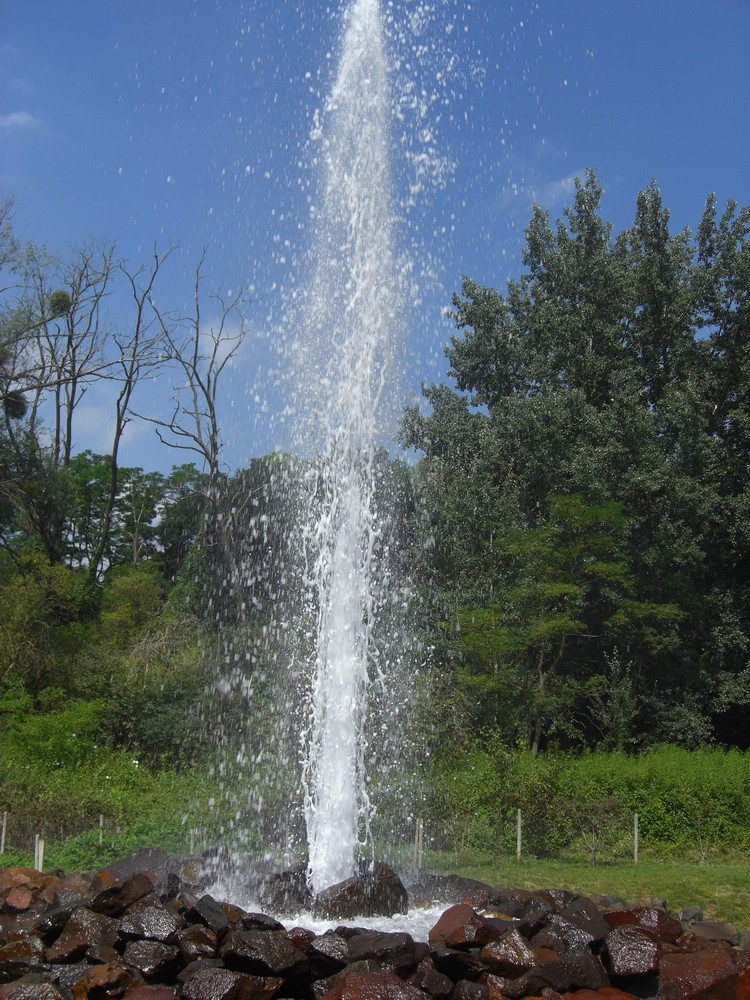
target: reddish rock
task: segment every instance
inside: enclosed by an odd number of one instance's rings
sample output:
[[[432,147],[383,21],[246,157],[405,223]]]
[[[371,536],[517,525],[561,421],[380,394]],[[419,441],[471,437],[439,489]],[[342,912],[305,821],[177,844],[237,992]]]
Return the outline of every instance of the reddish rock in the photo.
[[[117,917],[122,915],[129,907],[142,898],[153,891],[153,881],[144,871],[122,879],[114,880],[95,892],[88,904],[89,909],[110,917]],[[95,886],[99,881],[99,876],[105,876],[112,878],[109,872],[99,872],[95,880]],[[104,877],[101,881],[108,881]]]
[[[103,915],[82,907],[72,914],[59,938],[47,949],[47,961],[53,963],[69,963],[78,961],[88,953],[89,949],[99,945],[113,946],[117,939],[117,925],[115,921]]]
[[[590,990],[586,989],[573,992],[569,992],[565,994],[565,1000],[636,1000],[633,994],[621,990],[621,989],[610,986],[597,990]]]
[[[712,943],[707,947],[695,952],[682,953],[676,952],[663,955],[660,964],[660,997],[664,1000],[737,1000],[740,981],[739,971],[726,950]]]
[[[429,932],[429,945],[442,945],[448,948],[461,948],[480,947],[499,937],[501,933],[467,904],[461,903],[447,909]]]
[[[120,937],[124,940],[146,939],[166,943],[172,939],[180,926],[180,921],[175,913],[163,905],[136,906],[131,908],[119,921],[118,930]]]
[[[171,982],[180,967],[180,953],[178,948],[158,941],[135,940],[128,942],[123,955],[123,961],[128,965],[138,970],[144,978],[152,982]]]
[[[193,924],[186,928],[178,931],[175,936],[175,942],[179,948],[185,962],[189,963],[198,959],[213,958],[217,952],[218,944],[216,934],[209,928],[201,924]]]
[[[319,936],[314,936],[307,946],[306,953],[310,961],[314,974],[319,977],[326,977],[334,974],[344,968],[351,960],[346,939],[336,932],[330,930]]]
[[[482,983],[470,981],[464,979],[457,982],[453,991],[451,1000],[489,1000],[489,996],[488,987]]]
[[[605,939],[604,948],[605,964],[610,974],[615,976],[652,975],[658,973],[659,963],[659,948],[658,943],[652,932],[638,925],[626,925],[609,931]]]
[[[370,959],[377,961],[384,970],[398,975],[407,976],[414,972],[417,964],[413,939],[408,933],[393,932],[365,931],[350,937],[346,945],[350,963]]]
[[[73,1000],[107,1000],[124,996],[127,991],[135,983],[135,977],[131,971],[119,963],[108,963],[110,964],[92,966],[89,971],[79,978],[72,988]]]
[[[0,988],[0,1000],[65,1000],[64,994],[52,983],[25,981],[20,980]]]
[[[228,968],[258,976],[270,976],[287,978],[303,975],[309,970],[309,960],[283,933],[275,931],[229,931],[219,952],[224,963]]]
[[[683,925],[677,920],[669,916],[665,910],[655,907],[642,906],[624,910],[607,910],[602,915],[611,928],[615,928],[627,925],[638,925],[651,931],[659,942],[674,944],[683,933]]]
[[[176,995],[175,991],[163,986],[138,985],[130,989],[125,995],[126,1000],[172,1000]]]
[[[5,908],[12,913],[17,913],[28,910],[32,904],[33,896],[33,892],[27,885],[22,886],[16,886],[9,891],[5,900]]]
[[[512,978],[519,975],[533,967],[535,960],[534,953],[522,936],[515,929],[506,932],[498,939],[489,943],[482,949],[481,958],[490,972]]]
[[[185,918],[189,923],[200,923],[209,928],[220,938],[227,932],[229,925],[226,915],[221,907],[211,896],[206,894],[192,903],[186,911]]]
[[[270,1000],[278,991],[282,984],[282,979],[258,977],[214,966],[207,966],[198,970],[185,982],[180,995],[185,1000]]]
[[[312,900],[312,911],[316,916],[327,919],[355,919],[359,916],[391,916],[397,913],[406,913],[408,906],[407,892],[400,879],[391,867],[382,863],[376,863],[372,871],[353,876],[322,891]]]
[[[287,931],[287,936],[292,943],[303,952],[307,953],[308,948],[317,936],[314,931],[301,927],[294,927]]]
[[[424,994],[415,987],[389,972],[357,972],[343,977],[326,995],[327,1000],[424,1000]]]
[[[410,984],[414,986],[422,992],[428,994],[436,1000],[448,1000],[455,988],[452,980],[437,970],[432,959],[428,957],[419,964],[416,971],[409,979]]]

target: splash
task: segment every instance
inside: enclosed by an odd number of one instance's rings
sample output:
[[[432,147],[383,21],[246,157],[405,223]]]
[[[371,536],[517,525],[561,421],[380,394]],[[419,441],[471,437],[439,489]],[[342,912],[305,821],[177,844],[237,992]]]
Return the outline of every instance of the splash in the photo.
[[[391,105],[382,20],[378,0],[356,0],[348,10],[339,70],[315,137],[320,144],[321,206],[314,218],[315,236],[313,277],[305,303],[303,370],[317,385],[308,434],[315,442],[317,454],[309,475],[310,496],[304,538],[309,605],[316,621],[309,720],[303,739],[304,810],[307,830],[310,883],[314,893],[353,874],[361,853],[371,841],[369,800],[364,771],[369,682],[381,672],[372,630],[379,611],[377,552],[380,529],[375,486],[379,414],[400,313],[393,241],[395,218],[391,181],[389,122]]]

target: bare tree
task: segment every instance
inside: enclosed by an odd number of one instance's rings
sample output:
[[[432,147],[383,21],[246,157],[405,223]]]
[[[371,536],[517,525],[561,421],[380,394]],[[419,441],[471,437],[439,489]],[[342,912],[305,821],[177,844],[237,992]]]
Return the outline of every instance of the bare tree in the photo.
[[[119,387],[115,401],[115,423],[111,451],[109,494],[106,503],[99,542],[92,556],[88,569],[90,579],[97,579],[107,550],[112,519],[118,492],[118,454],[124,430],[134,414],[131,408],[133,395],[140,380],[162,361],[160,353],[160,327],[154,323],[151,302],[157,275],[175,248],[170,247],[160,255],[155,248],[150,266],[143,265],[132,273],[123,262],[118,266],[130,288],[134,314],[132,322],[125,331],[112,334],[112,340],[117,349],[117,356],[112,362],[111,377],[116,379]]]
[[[248,302],[243,290],[226,297],[216,294],[209,297],[214,304],[214,318],[204,325],[201,306],[202,302],[201,288],[205,258],[205,249],[194,274],[194,298],[192,315],[175,318],[161,312],[155,303],[151,303],[161,331],[162,349],[167,360],[176,366],[181,376],[173,397],[173,410],[168,420],[147,417],[155,426],[160,441],[171,447],[191,452],[199,457],[208,476],[205,521],[207,532],[205,539],[208,548],[218,549],[223,557],[227,572],[236,590],[240,587],[240,568],[230,526],[220,511],[222,477],[221,438],[217,405],[221,376],[241,347],[248,333],[243,308]]]

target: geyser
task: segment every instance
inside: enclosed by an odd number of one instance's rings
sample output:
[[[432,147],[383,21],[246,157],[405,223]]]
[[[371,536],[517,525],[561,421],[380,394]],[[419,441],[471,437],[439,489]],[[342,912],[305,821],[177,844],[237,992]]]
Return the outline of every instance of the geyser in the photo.
[[[315,624],[308,723],[303,734],[303,783],[309,859],[308,880],[314,894],[353,875],[361,855],[371,846],[371,808],[364,773],[369,683],[383,672],[373,634],[381,602],[377,546],[381,529],[376,500],[376,449],[383,392],[400,310],[393,240],[395,217],[391,180],[389,132],[390,94],[381,13],[377,0],[355,0],[347,11],[339,69],[314,140],[319,144],[320,202],[314,214],[313,261],[303,308],[304,335],[300,355],[302,377],[316,382],[304,433],[316,452],[309,479],[309,496],[302,534],[307,605]]]

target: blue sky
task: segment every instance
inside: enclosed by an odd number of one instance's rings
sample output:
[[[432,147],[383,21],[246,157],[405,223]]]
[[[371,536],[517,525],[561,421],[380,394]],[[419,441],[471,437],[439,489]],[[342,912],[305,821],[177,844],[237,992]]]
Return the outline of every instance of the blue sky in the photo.
[[[308,138],[335,68],[344,2],[313,0],[130,0],[0,0],[0,190],[14,196],[17,232],[57,253],[90,238],[107,237],[133,265],[172,242],[181,244],[160,294],[165,303],[179,310],[189,301],[190,271],[206,246],[209,284],[220,291],[249,285],[255,301],[248,312],[251,335],[226,384],[222,420],[226,459],[231,468],[288,441],[272,351],[283,324],[286,298],[302,278],[301,265],[311,237],[305,224],[316,187]],[[383,0],[392,62],[393,105],[407,110],[393,119],[394,170],[403,221],[400,237],[411,250],[421,301],[408,313],[402,398],[414,401],[420,381],[439,379],[445,370],[442,347],[452,331],[442,312],[463,273],[497,287],[519,272],[523,231],[535,200],[556,217],[571,197],[573,178],[591,165],[605,186],[604,212],[618,230],[632,222],[636,193],[656,178],[676,229],[697,226],[708,193],[750,204],[750,4],[745,0],[543,0],[535,1]],[[125,464],[167,468],[184,457],[161,451],[151,426],[132,425],[122,458]],[[108,401],[91,393],[77,431],[79,447],[107,450]],[[167,381],[153,386],[138,406],[167,407]],[[415,196],[416,164],[427,165]]]

